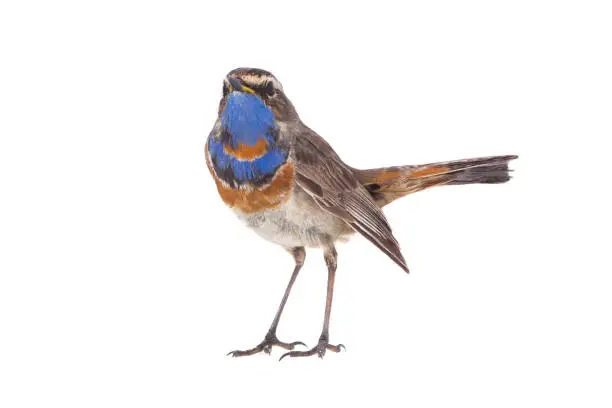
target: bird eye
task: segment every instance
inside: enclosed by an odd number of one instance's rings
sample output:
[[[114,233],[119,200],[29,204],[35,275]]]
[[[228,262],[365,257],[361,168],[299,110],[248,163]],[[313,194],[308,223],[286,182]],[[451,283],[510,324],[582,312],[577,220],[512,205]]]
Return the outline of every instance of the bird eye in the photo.
[[[264,92],[266,96],[274,96],[276,92],[275,87],[274,89],[274,85],[271,81],[267,83],[264,89]]]

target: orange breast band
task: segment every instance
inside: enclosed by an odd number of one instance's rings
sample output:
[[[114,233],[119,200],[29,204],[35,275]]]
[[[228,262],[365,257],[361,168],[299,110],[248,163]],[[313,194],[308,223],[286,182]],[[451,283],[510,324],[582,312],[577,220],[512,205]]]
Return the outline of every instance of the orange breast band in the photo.
[[[222,199],[229,207],[238,209],[247,214],[250,214],[277,207],[289,199],[293,187],[294,173],[293,163],[287,162],[278,169],[270,184],[262,188],[250,190],[236,189],[226,186],[216,177],[214,176],[218,191]],[[211,173],[214,173],[211,168]]]
[[[224,147],[225,153],[234,157],[241,160],[252,160],[263,156],[267,151],[267,141],[262,138],[257,141],[255,145],[251,146],[239,143],[235,149],[227,143]]]

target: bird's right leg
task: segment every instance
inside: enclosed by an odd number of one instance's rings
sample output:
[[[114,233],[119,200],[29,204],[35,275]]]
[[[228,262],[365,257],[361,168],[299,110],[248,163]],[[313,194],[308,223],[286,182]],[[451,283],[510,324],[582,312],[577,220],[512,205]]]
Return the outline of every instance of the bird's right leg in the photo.
[[[286,357],[301,357],[317,355],[322,359],[327,350],[339,353],[345,346],[341,344],[335,345],[329,344],[329,329],[331,309],[334,287],[335,276],[337,265],[337,253],[332,244],[323,252],[328,269],[328,279],[326,303],[323,328],[322,332],[317,345],[313,348],[306,351],[290,351],[281,356],[280,360]]]
[[[269,355],[273,346],[278,346],[291,351],[297,345],[307,346],[302,342],[298,341],[290,343],[284,343],[277,339],[276,334],[277,327],[279,323],[281,315],[293,285],[296,279],[298,274],[304,263],[306,253],[304,247],[296,247],[289,251],[294,257],[295,263],[295,267],[278,309],[273,321],[263,341],[254,348],[246,350],[236,350],[227,354],[234,357],[249,356],[262,351]]]

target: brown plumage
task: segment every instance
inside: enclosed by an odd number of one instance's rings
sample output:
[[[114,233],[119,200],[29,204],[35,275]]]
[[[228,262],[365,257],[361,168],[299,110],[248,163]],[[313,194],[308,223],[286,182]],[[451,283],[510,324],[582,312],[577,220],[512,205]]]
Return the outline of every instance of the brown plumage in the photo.
[[[508,162],[517,156],[498,156],[419,165],[360,170],[346,165],[326,141],[302,122],[278,80],[270,72],[251,68],[240,68],[230,72],[224,81],[223,94],[219,107],[219,115],[207,142],[206,159],[222,199],[248,227],[267,240],[283,247],[294,256],[295,267],[271,326],[262,342],[250,349],[233,351],[228,354],[238,357],[269,351],[274,345],[291,350],[302,342],[283,343],[276,336],[276,330],[290,291],[304,262],[306,246],[322,248],[328,271],[328,281],[323,328],[316,346],[307,351],[290,351],[282,357],[322,356],[328,351],[339,352],[344,346],[329,344],[329,326],[337,261],[336,242],[355,232],[360,233],[408,273],[408,267],[381,207],[399,198],[433,186],[478,183],[501,183],[509,180]]]
[[[345,221],[348,225],[361,234],[385,253],[405,271],[408,272],[408,267],[397,242],[386,219],[379,206],[373,200],[371,194],[365,187],[355,171],[343,162],[324,139],[304,125],[304,130],[295,140],[296,180],[297,184],[312,196],[317,204],[326,211]]]
[[[378,205],[382,207],[401,197],[430,187],[442,185],[455,185],[480,183],[487,184],[503,183],[510,180],[508,162],[519,157],[515,155],[506,155],[504,156],[494,156],[418,165],[397,166],[365,170],[353,169],[354,173],[357,178],[370,193]]]

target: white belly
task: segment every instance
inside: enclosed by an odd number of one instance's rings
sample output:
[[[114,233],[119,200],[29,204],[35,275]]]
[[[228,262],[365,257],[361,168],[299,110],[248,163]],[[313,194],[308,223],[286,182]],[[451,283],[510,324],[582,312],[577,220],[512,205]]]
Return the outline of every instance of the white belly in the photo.
[[[301,246],[310,247],[321,247],[334,242],[343,236],[352,232],[349,226],[343,221],[321,209],[307,193],[300,189],[295,189],[287,202],[274,209],[252,214],[245,214],[239,211],[235,211],[239,218],[245,222],[248,227],[252,229],[263,238],[286,248]]]

